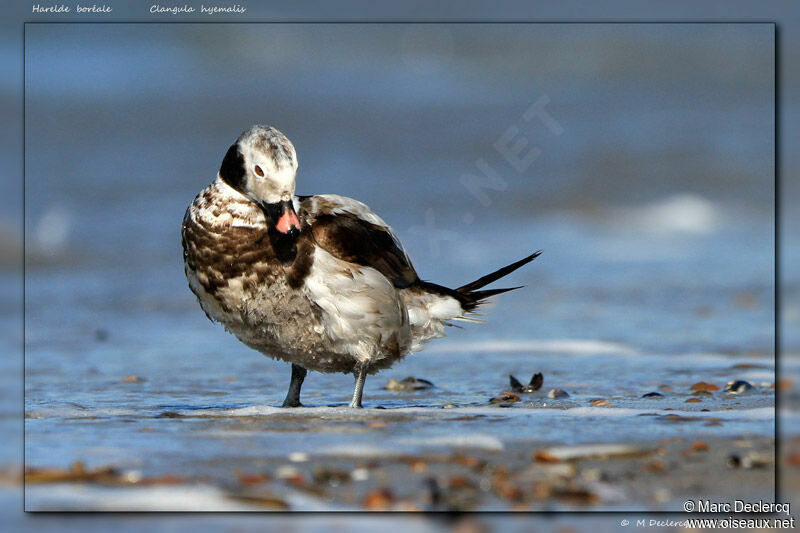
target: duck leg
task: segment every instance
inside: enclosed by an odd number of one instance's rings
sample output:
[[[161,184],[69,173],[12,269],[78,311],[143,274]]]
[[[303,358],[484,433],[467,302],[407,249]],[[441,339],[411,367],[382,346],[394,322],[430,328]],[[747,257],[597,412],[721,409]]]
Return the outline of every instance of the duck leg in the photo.
[[[355,386],[352,400],[349,405],[350,408],[362,408],[362,397],[363,389],[367,374],[367,365],[359,365],[355,373]]]
[[[296,364],[292,364],[292,369],[291,380],[287,394],[282,406],[283,407],[302,407],[303,405],[300,401],[300,391],[305,377],[307,373],[306,369]]]

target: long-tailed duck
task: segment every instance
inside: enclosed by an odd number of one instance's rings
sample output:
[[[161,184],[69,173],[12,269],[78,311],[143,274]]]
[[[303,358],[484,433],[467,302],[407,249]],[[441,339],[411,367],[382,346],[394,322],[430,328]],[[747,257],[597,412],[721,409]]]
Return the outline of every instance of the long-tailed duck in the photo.
[[[389,367],[406,355],[420,350],[429,340],[444,336],[444,328],[451,320],[480,321],[468,315],[487,298],[514,288],[478,290],[533,260],[540,251],[454,290],[421,280],[392,229],[366,205],[354,199],[331,194],[295,196],[295,178],[298,165],[295,149],[287,137],[273,127],[258,125],[243,133],[225,154],[217,178],[196,197],[186,211],[182,225],[183,256],[188,284],[208,317],[222,325],[246,345],[270,357],[292,362],[291,382],[283,407],[300,406],[300,390],[308,369],[324,372],[354,373],[356,383],[350,407],[360,407],[365,376]]]

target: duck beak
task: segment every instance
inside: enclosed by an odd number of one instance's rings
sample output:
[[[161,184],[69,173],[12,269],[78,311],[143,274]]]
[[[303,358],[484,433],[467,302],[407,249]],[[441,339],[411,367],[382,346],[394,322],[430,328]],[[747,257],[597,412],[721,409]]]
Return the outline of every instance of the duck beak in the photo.
[[[300,233],[300,222],[294,209],[292,201],[285,201],[281,202],[282,210],[280,215],[276,223],[276,229],[280,232],[286,234],[292,234],[293,232]]]
[[[292,201],[288,200],[272,204],[262,204],[262,208],[266,215],[273,223],[278,232],[294,237],[298,235],[301,229],[299,219],[294,209]]]

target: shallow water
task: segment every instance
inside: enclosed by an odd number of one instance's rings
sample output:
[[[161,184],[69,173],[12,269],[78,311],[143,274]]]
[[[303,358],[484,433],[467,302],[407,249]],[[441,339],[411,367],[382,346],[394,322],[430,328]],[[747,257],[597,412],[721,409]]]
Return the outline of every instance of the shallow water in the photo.
[[[309,374],[303,396],[308,409],[278,409],[288,377],[288,366],[245,356],[222,372],[207,371],[175,378],[170,363],[162,369],[151,367],[141,383],[122,382],[120,376],[87,375],[73,388],[69,398],[54,398],[52,385],[34,375],[27,390],[26,425],[28,463],[64,466],[79,457],[91,465],[128,464],[158,470],[173,470],[177,460],[191,464],[221,455],[284,456],[297,451],[313,454],[339,453],[359,455],[411,453],[428,446],[485,447],[502,450],[507,442],[614,442],[624,435],[626,440],[657,439],[685,435],[688,423],[675,423],[664,417],[668,414],[701,417],[689,425],[693,436],[773,435],[774,431],[774,367],[767,357],[729,357],[700,354],[692,356],[542,354],[465,352],[410,358],[399,366],[367,380],[364,405],[372,409],[356,412],[346,409],[352,378]],[[539,392],[521,395],[523,401],[507,408],[487,404],[489,399],[508,389],[508,372],[522,377],[533,371],[544,372],[546,384]],[[691,396],[690,385],[702,380],[722,385],[731,379],[745,379],[758,386],[754,391],[740,395],[717,392],[696,403],[685,403]],[[407,375],[425,376],[437,384],[432,390],[393,393],[382,388],[390,377],[401,378]],[[660,398],[640,398],[663,384],[675,388]],[[383,431],[365,430],[363,423],[379,419],[391,425]],[[546,392],[552,388],[567,390],[569,398],[547,399]],[[603,398],[612,405],[591,408],[590,399]],[[140,454],[158,444],[158,453]],[[713,419],[721,423],[712,426],[702,421]]]

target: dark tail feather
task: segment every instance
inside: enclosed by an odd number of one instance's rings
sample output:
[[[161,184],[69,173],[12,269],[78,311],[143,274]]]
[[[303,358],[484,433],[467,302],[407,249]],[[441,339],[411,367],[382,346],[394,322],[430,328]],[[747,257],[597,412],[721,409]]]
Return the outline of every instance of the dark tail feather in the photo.
[[[477,291],[473,291],[464,294],[467,294],[477,301],[483,300],[492,296],[514,290],[524,287],[522,286],[515,287],[496,289]]]
[[[543,252],[540,250],[516,262],[502,268],[496,271],[486,275],[474,281],[456,289],[456,291],[463,293],[471,293],[478,289],[495,281],[511,273],[521,267],[537,258]],[[494,294],[514,289],[499,289]],[[491,291],[480,291],[483,292],[493,292]],[[491,296],[490,294],[483,297]]]
[[[487,298],[499,294],[520,288],[516,287],[482,290],[476,290],[507,275],[535,259],[541,254],[541,250],[523,259],[518,261],[480,278],[457,289],[452,289],[431,283],[427,282],[421,282],[425,288],[429,290],[454,297],[459,301],[464,311],[472,311]]]

